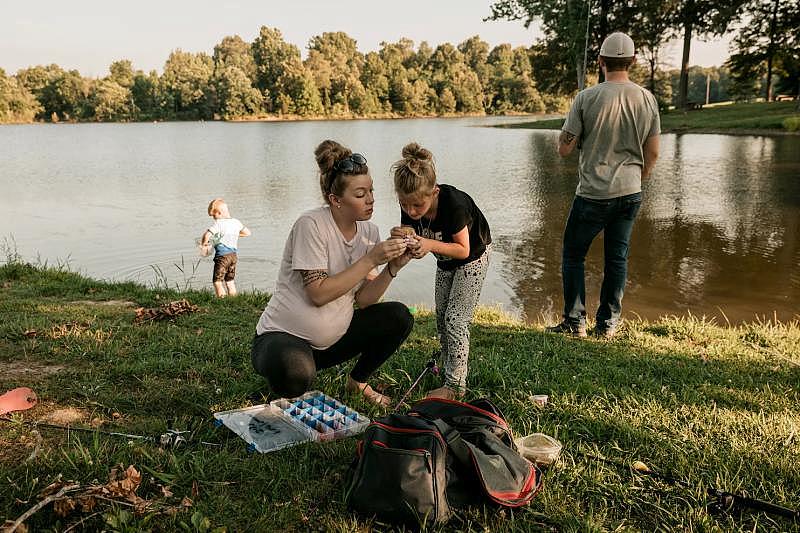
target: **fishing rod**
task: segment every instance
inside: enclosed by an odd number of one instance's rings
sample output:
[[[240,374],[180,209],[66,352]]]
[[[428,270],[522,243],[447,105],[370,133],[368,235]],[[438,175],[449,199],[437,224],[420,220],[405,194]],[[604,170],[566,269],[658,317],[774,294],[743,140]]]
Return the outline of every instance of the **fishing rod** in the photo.
[[[183,436],[191,432],[188,430],[178,430],[170,428],[163,433],[157,436],[147,435],[131,434],[120,432],[105,431],[98,429],[68,426],[39,422],[17,421],[7,417],[0,417],[0,421],[17,423],[36,428],[41,428],[54,429],[68,432],[73,431],[88,433],[94,433],[107,436],[138,440],[142,441],[155,443],[164,448],[179,448],[194,443],[214,447],[221,447],[221,444],[202,441],[194,441]]]
[[[773,503],[721,490],[715,487],[707,487],[706,492],[712,499],[706,506],[712,514],[729,514],[735,511],[753,510],[783,517],[800,523],[800,511],[781,506]],[[603,458],[580,450],[571,449],[572,452],[585,458],[594,460],[620,468],[628,469],[661,480],[670,484],[680,486],[684,488],[694,488],[691,483],[653,470],[640,461],[636,461],[631,465],[616,460]]]
[[[439,367],[437,366],[435,358],[431,358],[427,363],[423,370],[409,388],[403,395],[394,407],[393,412],[397,411],[407,398],[420,382],[427,373],[429,372],[437,376],[439,372]]]

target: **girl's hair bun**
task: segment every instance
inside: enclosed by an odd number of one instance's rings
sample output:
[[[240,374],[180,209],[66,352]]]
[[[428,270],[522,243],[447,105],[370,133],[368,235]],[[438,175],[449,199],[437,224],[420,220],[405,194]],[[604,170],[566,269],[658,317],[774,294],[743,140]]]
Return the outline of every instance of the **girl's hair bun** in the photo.
[[[433,156],[431,152],[418,144],[418,143],[412,142],[402,148],[402,157],[405,159],[413,159],[421,161],[432,161]]]

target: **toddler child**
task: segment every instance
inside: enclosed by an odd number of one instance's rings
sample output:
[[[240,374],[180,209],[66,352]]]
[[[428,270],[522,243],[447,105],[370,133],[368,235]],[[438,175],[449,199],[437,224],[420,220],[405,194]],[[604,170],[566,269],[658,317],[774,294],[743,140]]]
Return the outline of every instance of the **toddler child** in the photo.
[[[214,220],[213,224],[205,231],[201,238],[201,249],[204,254],[208,253],[212,244],[215,250],[213,275],[212,279],[215,291],[217,297],[235,296],[237,292],[234,280],[238,258],[237,254],[238,238],[252,235],[250,230],[237,219],[231,218],[227,204],[222,198],[216,198],[209,203],[208,213]]]

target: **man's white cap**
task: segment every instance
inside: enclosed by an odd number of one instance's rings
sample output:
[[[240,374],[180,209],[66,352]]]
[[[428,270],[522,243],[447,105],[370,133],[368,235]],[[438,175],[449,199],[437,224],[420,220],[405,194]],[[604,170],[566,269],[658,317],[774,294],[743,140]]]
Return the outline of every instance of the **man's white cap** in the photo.
[[[613,58],[626,58],[633,57],[635,54],[634,41],[627,35],[620,32],[615,32],[606,37],[602,44],[600,51],[601,56]]]

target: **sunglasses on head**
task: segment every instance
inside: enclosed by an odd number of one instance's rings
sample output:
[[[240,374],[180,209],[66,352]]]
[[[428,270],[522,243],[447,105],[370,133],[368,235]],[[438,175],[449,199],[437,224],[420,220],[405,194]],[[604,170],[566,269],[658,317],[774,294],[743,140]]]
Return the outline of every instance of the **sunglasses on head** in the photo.
[[[352,173],[356,171],[358,167],[366,165],[367,161],[363,155],[357,153],[354,153],[334,163],[333,168],[335,171],[345,173]]]

